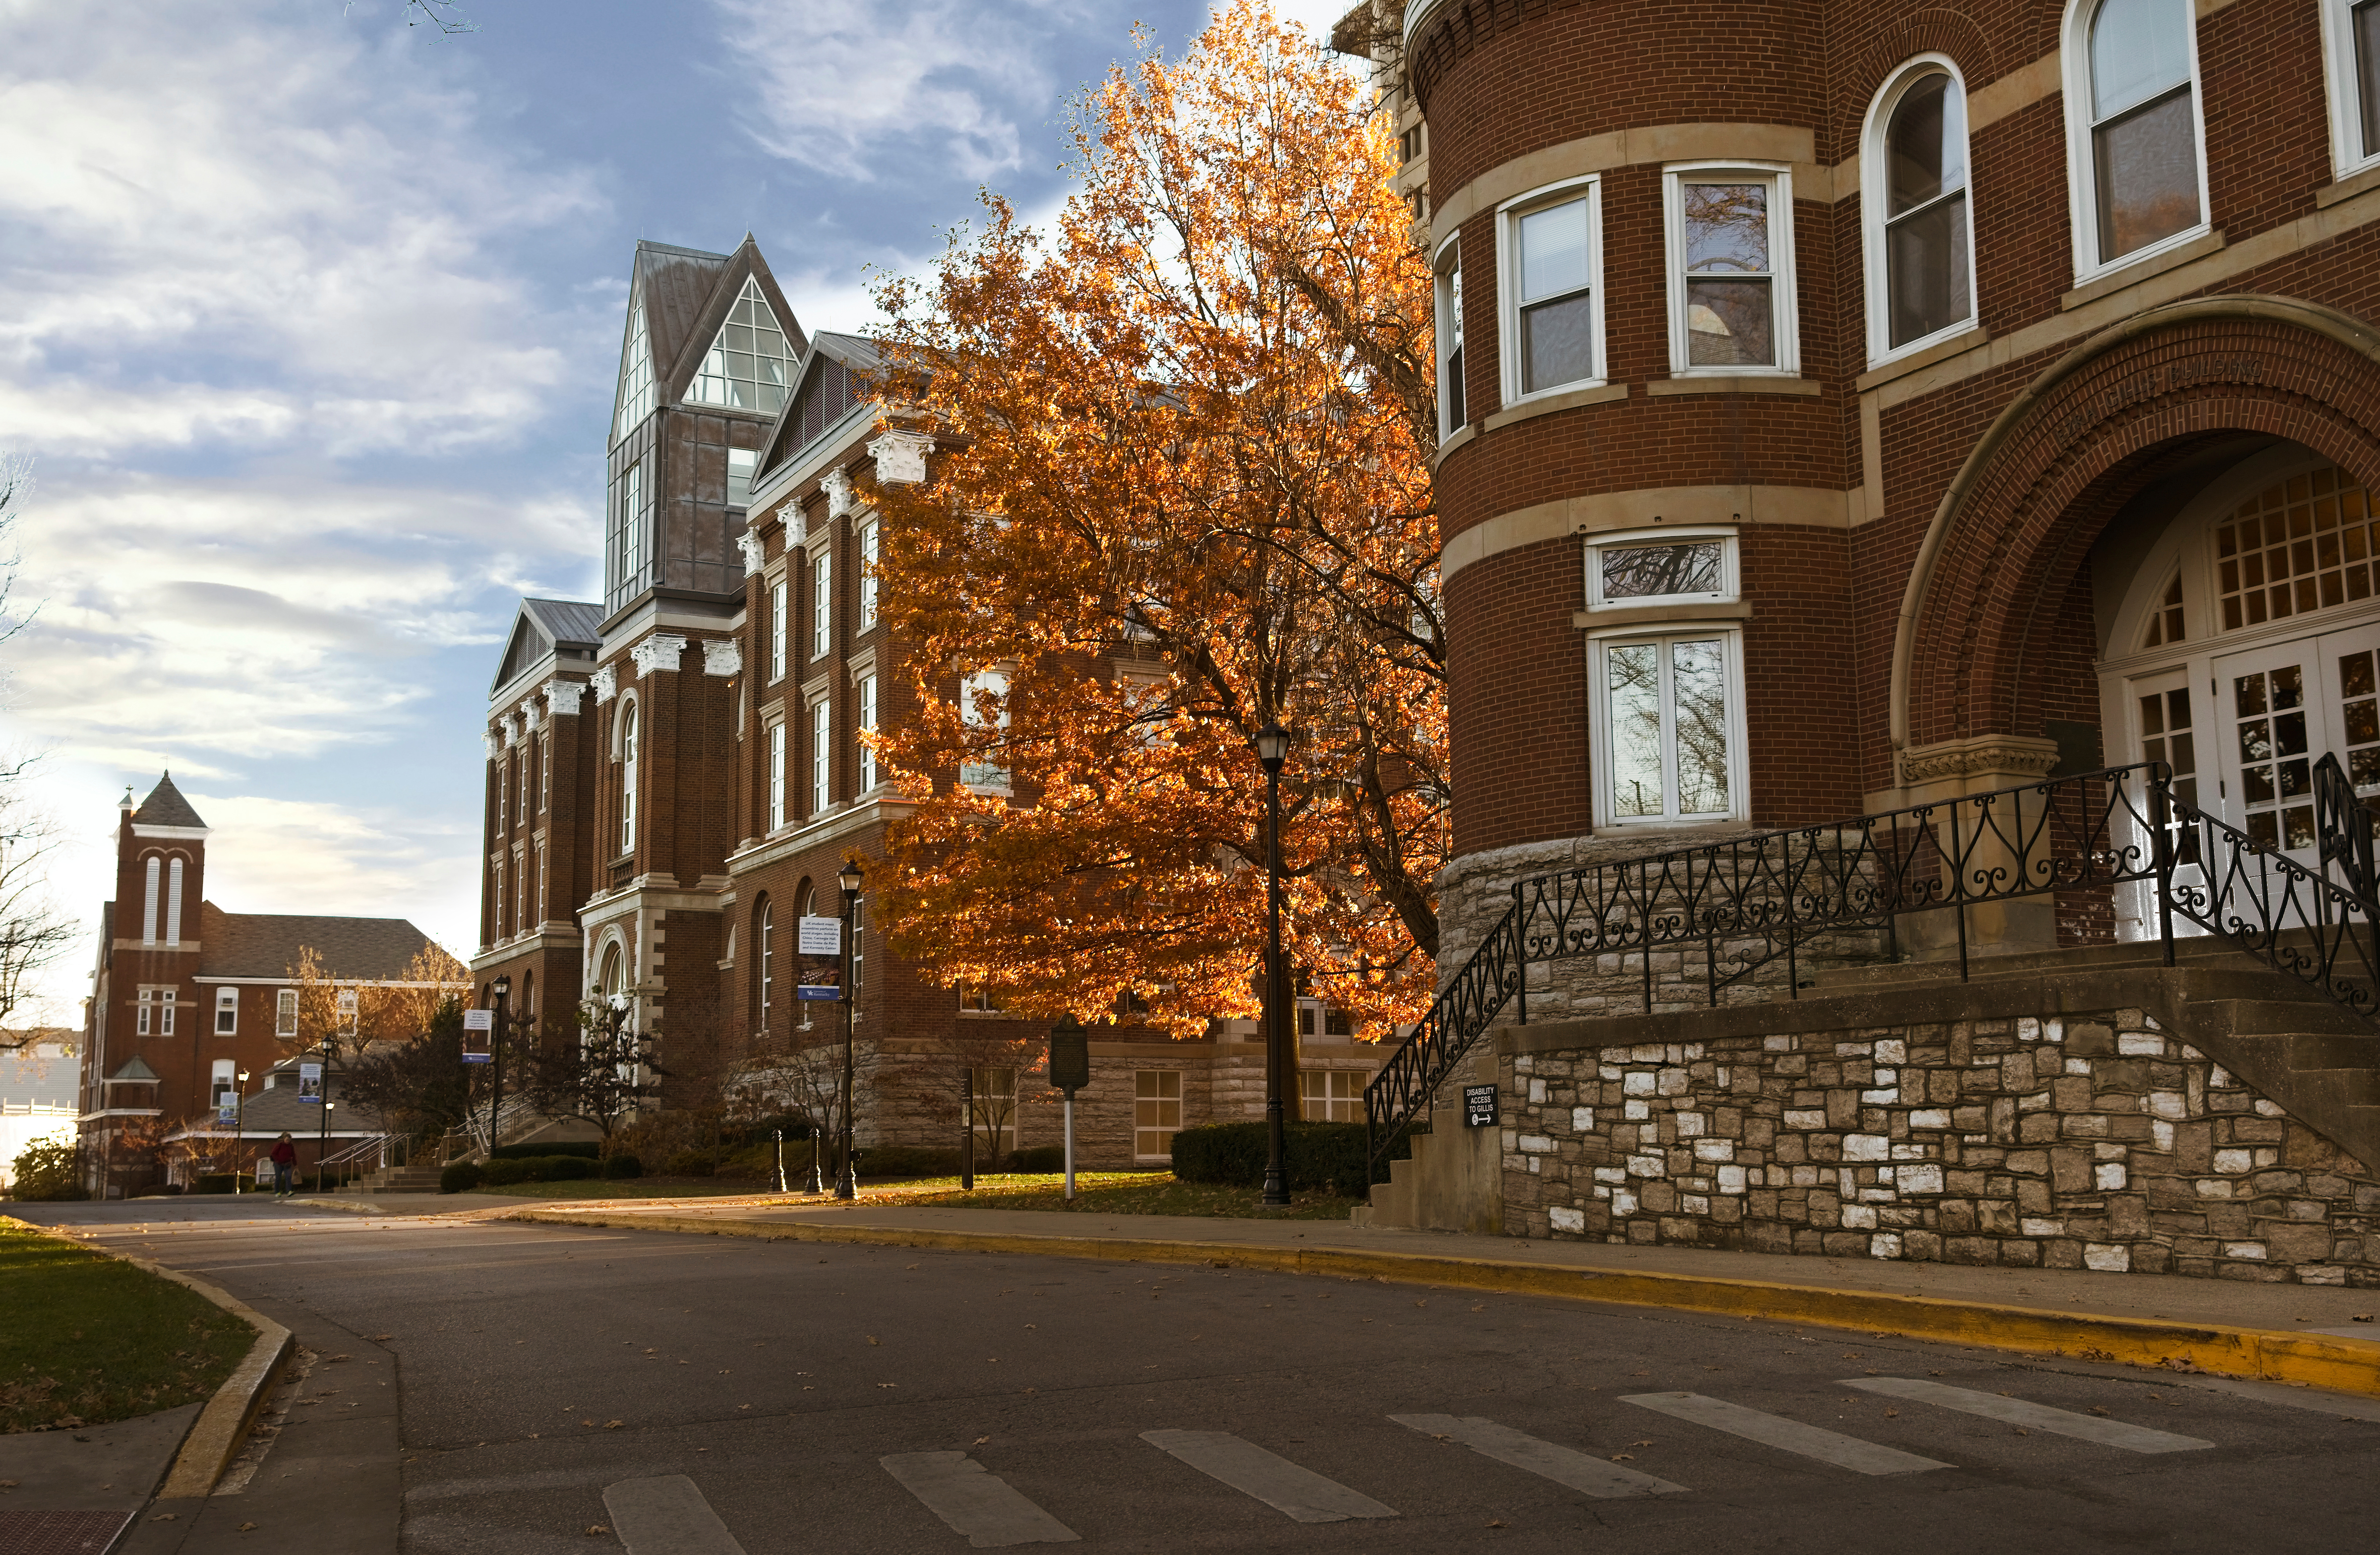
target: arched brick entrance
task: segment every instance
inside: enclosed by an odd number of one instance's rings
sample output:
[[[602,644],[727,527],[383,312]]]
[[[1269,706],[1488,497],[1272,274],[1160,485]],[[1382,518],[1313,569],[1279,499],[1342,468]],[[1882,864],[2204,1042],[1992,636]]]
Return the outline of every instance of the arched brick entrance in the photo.
[[[1923,780],[1929,752],[1998,737],[2039,735],[2038,678],[2026,671],[2045,652],[2087,549],[2112,515],[2137,492],[2215,438],[2252,433],[2292,440],[2329,457],[2367,483],[2380,481],[2380,332],[2335,310],[2287,298],[2242,295],[2198,299],[2147,311],[2075,348],[2010,404],[1977,445],[1943,499],[1912,570],[1896,634],[1889,712],[1899,781]]]

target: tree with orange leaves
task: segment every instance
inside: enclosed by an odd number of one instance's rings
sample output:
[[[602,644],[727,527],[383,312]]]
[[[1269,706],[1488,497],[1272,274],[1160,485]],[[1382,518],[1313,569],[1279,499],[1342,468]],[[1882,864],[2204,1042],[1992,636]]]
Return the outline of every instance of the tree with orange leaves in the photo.
[[[908,645],[924,712],[878,742],[915,809],[893,832],[879,901],[897,948],[1031,1015],[1099,1019],[1126,1006],[1181,1035],[1197,1034],[1210,1017],[1256,1014],[1266,898],[1264,780],[1249,736],[1274,719],[1297,733],[1283,776],[1286,944],[1312,989],[1374,1033],[1427,1005],[1437,942],[1433,878],[1447,847],[1443,640],[1427,454],[1434,443],[1430,276],[1396,194],[1391,135],[1347,71],[1251,0],[1237,0],[1176,63],[1145,50],[1077,105],[1078,190],[1047,235],[990,195],[986,230],[950,247],[930,280],[883,284],[887,399],[935,428],[942,446],[929,485],[879,487],[884,614]]]

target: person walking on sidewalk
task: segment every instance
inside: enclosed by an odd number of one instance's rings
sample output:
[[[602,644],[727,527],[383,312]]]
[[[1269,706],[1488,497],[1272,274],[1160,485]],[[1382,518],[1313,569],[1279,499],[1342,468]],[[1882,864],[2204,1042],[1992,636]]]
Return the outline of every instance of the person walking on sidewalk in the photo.
[[[275,1199],[285,1199],[293,1196],[292,1174],[297,1153],[290,1134],[285,1131],[281,1134],[270,1151],[268,1157],[273,1167]]]

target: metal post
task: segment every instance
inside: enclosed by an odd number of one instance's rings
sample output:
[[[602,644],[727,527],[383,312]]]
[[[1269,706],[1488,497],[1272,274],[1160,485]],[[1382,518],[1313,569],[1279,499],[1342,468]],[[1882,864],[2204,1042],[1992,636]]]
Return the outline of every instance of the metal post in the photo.
[[[782,1196],[790,1192],[785,1171],[783,1148],[783,1133],[782,1127],[774,1130],[777,1174],[779,1181],[779,1191]]]
[[[500,1142],[499,1131],[502,1091],[502,1061],[505,1019],[506,994],[499,992],[495,999],[494,1023],[491,1034],[492,1078],[489,1159],[492,1161]]]
[[[856,1162],[854,1158],[856,1086],[854,1043],[855,992],[851,985],[853,938],[853,911],[858,892],[847,887],[844,890],[842,992],[841,1003],[844,1012],[844,1071],[843,1075],[841,1161],[835,1195],[839,1199],[856,1199]]]
[[[1526,972],[1526,940],[1524,933],[1523,886],[1516,882],[1512,888],[1513,899],[1513,922],[1512,951],[1517,972],[1515,980],[1516,1024],[1527,1024]]]
[[[971,1192],[975,1185],[975,1105],[972,1066],[965,1066],[962,1074],[963,1133],[961,1158],[962,1190]]]
[[[2171,825],[2171,802],[2168,769],[2153,767],[2149,776],[2151,805],[2163,965],[2170,969],[2175,963],[2171,905],[2175,862]]]
[[[235,1195],[242,1194],[240,1163],[237,1154],[237,1150],[244,1147],[244,1076],[236,1073],[235,1189]]]
[[[1282,1091],[1285,1050],[1287,1001],[1281,936],[1281,816],[1279,799],[1279,759],[1265,762],[1268,777],[1268,899],[1267,1085],[1266,1106],[1268,1153],[1262,1201],[1269,1206],[1287,1206],[1290,1202],[1283,1169],[1285,1137]]]
[[[1064,1179],[1063,1197],[1065,1201],[1071,1203],[1075,1197],[1075,1092],[1070,1089],[1063,1093],[1064,1159]]]

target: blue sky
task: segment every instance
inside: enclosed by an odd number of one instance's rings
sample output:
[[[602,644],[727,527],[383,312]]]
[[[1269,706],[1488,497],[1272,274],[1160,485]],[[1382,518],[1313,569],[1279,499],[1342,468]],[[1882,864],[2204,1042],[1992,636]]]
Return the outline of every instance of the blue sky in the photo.
[[[864,326],[867,270],[920,271],[988,184],[1038,214],[1062,199],[1066,100],[1129,50],[1135,20],[1175,50],[1208,18],[1201,0],[468,0],[479,32],[445,40],[405,24],[400,0],[278,0],[226,7],[128,0],[0,0],[0,451],[31,456],[37,487],[19,524],[20,599],[41,602],[34,626],[0,653],[8,676],[0,735],[42,755],[36,795],[68,835],[55,884],[91,927],[111,884],[115,797],[168,766],[211,825],[209,898],[230,910],[402,914],[463,954],[473,945],[486,683],[519,594],[593,597],[601,472],[631,247],[638,236],[724,251],[752,230],[807,329]],[[77,1023],[90,958],[80,951],[50,979],[47,1019]],[[1278,0],[1281,10],[1320,31],[1344,1]]]

